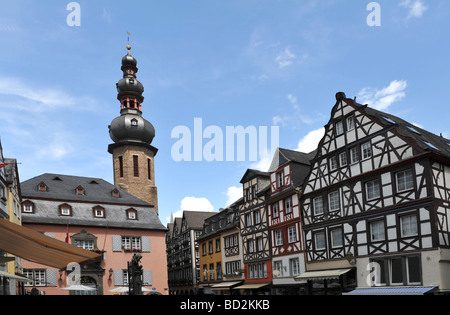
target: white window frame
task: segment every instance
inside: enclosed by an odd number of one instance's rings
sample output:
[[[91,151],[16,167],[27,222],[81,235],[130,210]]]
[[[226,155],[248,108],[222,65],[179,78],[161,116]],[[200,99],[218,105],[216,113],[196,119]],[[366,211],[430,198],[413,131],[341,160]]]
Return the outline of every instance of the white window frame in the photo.
[[[363,143],[361,146],[361,154],[362,160],[368,159],[372,157],[372,148],[370,140],[369,142]]]
[[[319,231],[314,233],[314,241],[315,249],[318,250],[325,250],[326,248],[326,238],[325,231]],[[319,237],[320,235],[320,239]]]
[[[343,233],[342,228],[334,228],[330,230],[331,244],[331,248],[339,248],[343,247]]]
[[[280,213],[279,214],[280,210],[279,212],[279,206],[278,201],[273,204],[272,205],[272,214],[273,218],[278,218]]]
[[[339,163],[341,167],[347,166],[348,165],[347,154],[346,152],[343,152],[339,154]]]
[[[340,197],[338,189],[337,191],[334,191],[328,194],[328,200],[329,204],[328,204],[330,213],[331,212],[334,211],[339,211],[341,208],[340,201]],[[334,207],[336,206],[336,200],[333,198],[335,198],[337,197],[337,203],[338,207]],[[335,195],[336,197],[334,197]]]
[[[336,156],[333,156],[329,158],[329,163],[330,171],[333,171],[338,169],[338,164]]]
[[[297,233],[296,226],[291,226],[287,228],[288,234],[288,241],[289,243],[293,243],[297,241]]]
[[[338,121],[338,123],[337,121],[335,125],[336,135],[338,136],[344,134],[344,126],[342,121]]]
[[[347,131],[349,131],[355,129],[355,123],[354,116],[350,116],[349,118],[348,116],[346,120],[347,124]]]
[[[360,159],[359,154],[359,149],[358,147],[354,147],[350,149],[350,164],[354,164],[359,162]]]
[[[313,198],[313,207],[314,215],[322,215],[324,212],[324,207],[323,198],[322,196],[318,196],[318,197]],[[320,203],[315,201],[319,201],[320,199]],[[319,206],[320,204],[320,208]]]
[[[408,191],[414,189],[414,177],[413,173],[411,169],[405,169],[407,170],[400,171],[396,173],[396,178],[397,192],[401,192]]]
[[[276,230],[274,234],[275,238],[275,246],[282,246],[283,244],[283,240],[282,231],[280,230]]]
[[[369,201],[373,200],[378,199],[381,197],[381,193],[380,180],[378,179],[374,179],[376,180],[373,180],[366,182],[365,187],[366,185],[366,199]]]
[[[415,214],[411,214],[407,215],[404,215],[400,216],[400,229],[401,237],[413,237],[418,235],[418,222],[417,215]]]
[[[376,220],[378,221],[373,221],[369,223],[370,229],[370,239],[372,242],[383,241],[386,239],[385,224],[386,223],[382,220]]]

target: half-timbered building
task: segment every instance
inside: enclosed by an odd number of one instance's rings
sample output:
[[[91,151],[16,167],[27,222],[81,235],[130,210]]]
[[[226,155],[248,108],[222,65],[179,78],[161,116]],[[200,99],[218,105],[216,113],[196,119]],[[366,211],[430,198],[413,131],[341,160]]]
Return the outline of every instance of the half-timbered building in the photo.
[[[302,237],[301,216],[299,197],[301,193],[301,187],[305,178],[308,174],[310,170],[310,160],[314,157],[315,153],[306,154],[301,152],[278,148],[275,153],[272,163],[269,169],[270,175],[270,198],[267,199],[268,223],[270,233],[272,262],[273,270],[273,292],[276,294],[299,294],[304,291],[302,283],[294,280],[294,277],[298,276],[305,271],[304,246]]]
[[[246,272],[245,277],[245,284],[237,288],[249,293],[255,293],[255,291],[261,291],[270,290],[270,286],[272,279],[272,266],[270,250],[270,239],[268,225],[266,201],[270,188],[270,184],[269,173],[248,169],[241,180],[243,187],[243,203],[240,207],[240,233],[242,238],[244,267]]]
[[[306,179],[302,199],[302,211],[306,246],[307,270],[298,280],[308,280],[310,292],[320,288],[326,291],[341,292],[351,290],[355,278],[358,288],[395,287],[419,286],[424,293],[434,289],[443,292],[450,289],[449,241],[450,181],[450,140],[430,133],[397,117],[357,103],[341,92],[336,94],[336,103],[332,110],[330,119],[325,128],[325,134],[321,141],[309,175]]]
[[[184,211],[182,218],[175,218],[172,222],[168,224],[168,231],[166,235],[166,245],[168,273],[169,295],[193,295],[198,293],[200,278],[199,248],[197,240],[202,233],[204,220],[214,215],[216,213],[201,211]]]
[[[239,206],[242,202],[242,198],[225,209],[221,209],[219,213],[204,220],[203,234],[197,239],[200,252],[200,284],[203,288],[203,292],[206,294],[225,295],[236,294],[237,290],[232,289],[240,284],[244,281],[242,269],[243,268],[242,253],[242,243],[239,231],[240,216],[239,215]]]

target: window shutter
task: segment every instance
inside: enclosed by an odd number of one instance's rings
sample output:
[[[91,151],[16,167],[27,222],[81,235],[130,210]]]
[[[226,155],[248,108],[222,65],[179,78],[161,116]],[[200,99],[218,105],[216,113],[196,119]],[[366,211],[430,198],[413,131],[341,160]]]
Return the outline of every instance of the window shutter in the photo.
[[[143,285],[146,286],[151,286],[152,284],[152,271],[144,270],[143,273]]]
[[[53,269],[50,269],[46,270],[46,280],[47,284],[49,284],[57,287],[58,285],[58,283],[57,270]]]
[[[113,273],[114,281],[114,285],[117,286],[122,286],[124,285],[123,276],[123,270],[114,270]]]
[[[151,251],[150,242],[150,237],[142,237],[142,252],[150,253],[149,252]]]
[[[122,250],[122,237],[120,236],[112,236],[112,248],[113,252],[121,252]]]

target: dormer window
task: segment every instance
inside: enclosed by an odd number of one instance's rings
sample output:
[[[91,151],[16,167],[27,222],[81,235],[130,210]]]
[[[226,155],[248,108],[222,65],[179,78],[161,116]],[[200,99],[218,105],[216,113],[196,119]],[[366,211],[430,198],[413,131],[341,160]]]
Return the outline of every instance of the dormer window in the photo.
[[[41,182],[38,186],[38,190],[43,192],[47,191],[47,185],[43,182]]]
[[[103,207],[99,206],[93,208],[94,216],[96,218],[103,218],[107,217],[105,215],[105,209]]]
[[[71,206],[67,204],[62,204],[64,205],[60,205],[59,210],[60,208],[60,215],[63,216],[72,216],[72,208]]]
[[[112,196],[115,198],[119,198],[120,196],[119,190],[116,188],[112,191]]]
[[[76,194],[79,195],[85,195],[85,191],[83,187],[82,186],[78,186],[76,189]]]
[[[126,211],[127,217],[127,219],[130,220],[137,220],[137,211],[134,209],[129,209]]]
[[[138,126],[138,120],[136,119],[132,119],[131,121],[131,125],[134,126]]]
[[[34,204],[30,201],[24,201],[22,204],[22,212],[25,213],[34,213]]]

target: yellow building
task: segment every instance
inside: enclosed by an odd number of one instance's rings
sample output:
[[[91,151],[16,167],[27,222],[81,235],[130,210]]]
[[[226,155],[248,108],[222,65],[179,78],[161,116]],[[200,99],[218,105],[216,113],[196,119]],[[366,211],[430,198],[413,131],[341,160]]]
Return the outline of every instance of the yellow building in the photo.
[[[213,232],[214,221],[208,222],[209,218],[205,221],[204,232],[207,231],[205,236],[200,237],[198,241],[199,245],[199,254],[200,276],[200,285],[199,287],[204,289],[204,294],[212,294],[211,287],[215,284],[221,282],[223,278],[222,259],[221,233],[214,233],[211,235],[208,233]]]
[[[241,251],[241,240],[239,234],[239,215],[237,211],[241,200],[240,200],[226,209],[222,209],[219,213],[206,219],[204,223],[202,234],[198,239],[199,251],[200,283],[199,288],[202,288],[204,294],[226,295],[239,293],[232,289],[243,282],[243,276],[241,272],[243,265]]]
[[[0,219],[4,219],[21,226],[21,200],[20,183],[17,165],[17,161],[14,159],[9,159],[3,158],[3,152],[0,144],[0,215]],[[22,276],[23,271],[21,258],[9,254],[0,250],[0,295],[14,295],[23,293],[23,281],[25,280]]]

